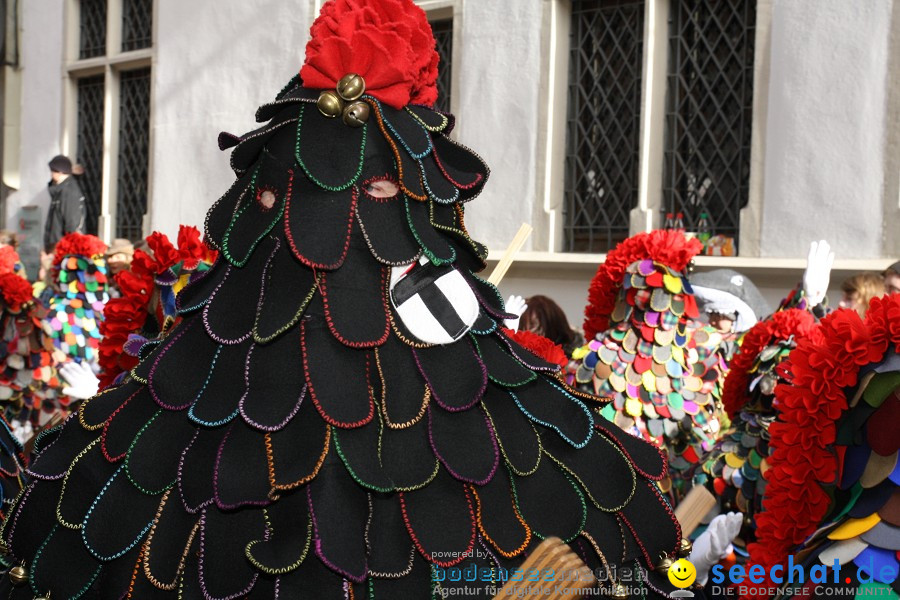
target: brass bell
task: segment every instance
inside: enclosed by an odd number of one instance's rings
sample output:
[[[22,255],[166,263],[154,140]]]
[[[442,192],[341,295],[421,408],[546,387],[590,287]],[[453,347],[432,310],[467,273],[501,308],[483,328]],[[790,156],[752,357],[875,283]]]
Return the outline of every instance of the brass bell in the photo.
[[[10,569],[9,573],[8,573],[10,581],[17,586],[27,583],[29,579],[29,574],[27,569],[23,563]]]
[[[329,90],[321,92],[317,101],[317,107],[321,114],[329,118],[335,118],[340,115],[344,109],[344,105],[343,101],[336,92]]]
[[[616,600],[627,600],[629,596],[627,588],[620,582],[616,582],[612,587],[611,593],[611,597]]]
[[[34,598],[34,600],[51,600],[51,593],[49,590],[45,595],[39,596]]]
[[[341,78],[337,85],[337,94],[344,100],[350,102],[354,101],[360,98],[365,92],[366,87],[364,79],[360,76],[354,73],[350,73]]]
[[[692,542],[686,538],[682,538],[677,552],[679,556],[685,558],[689,556],[692,550]]]
[[[361,127],[366,123],[370,115],[370,109],[368,103],[361,101],[357,101],[346,106],[343,111],[343,122],[347,125],[353,127]]]
[[[655,571],[660,574],[666,575],[674,562],[669,556],[665,555],[661,555],[660,560],[655,567]]]

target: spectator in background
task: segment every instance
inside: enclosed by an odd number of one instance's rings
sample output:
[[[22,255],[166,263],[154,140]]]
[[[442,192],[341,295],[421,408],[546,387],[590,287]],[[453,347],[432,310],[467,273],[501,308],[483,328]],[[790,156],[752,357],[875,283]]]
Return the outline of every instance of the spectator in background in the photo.
[[[841,285],[842,297],[839,303],[839,307],[855,310],[860,316],[864,318],[872,298],[882,295],[887,287],[885,282],[879,274],[874,272],[863,272],[846,279]]]
[[[567,356],[571,358],[573,351],[584,344],[584,337],[570,326],[563,310],[557,303],[547,296],[535,295],[526,300],[527,307],[521,315],[519,328],[541,335],[562,346]]]
[[[128,239],[122,238],[115,238],[106,253],[107,266],[112,276],[118,273],[129,269],[134,255],[134,246]]]
[[[65,235],[73,232],[84,233],[85,221],[85,203],[83,193],[76,179],[72,177],[73,167],[71,160],[67,157],[62,155],[57,155],[48,163],[51,173],[51,180],[48,185],[51,201],[46,220],[44,235],[44,252],[52,254],[57,243]]]
[[[883,279],[884,291],[887,294],[893,294],[900,293],[900,261],[897,261],[888,267],[882,274]]]

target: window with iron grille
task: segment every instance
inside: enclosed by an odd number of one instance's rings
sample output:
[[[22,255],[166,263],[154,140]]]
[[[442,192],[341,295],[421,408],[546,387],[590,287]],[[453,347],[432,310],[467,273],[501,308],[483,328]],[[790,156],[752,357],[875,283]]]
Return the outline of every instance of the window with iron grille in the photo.
[[[431,21],[431,25],[436,42],[436,48],[439,58],[437,86],[438,90],[438,98],[434,108],[446,112],[450,112],[451,106],[453,31],[453,18]]]
[[[733,237],[737,249],[740,210],[748,201],[752,115],[752,99],[756,0],[672,0],[670,17],[663,212],[683,214],[684,224],[688,230],[695,230],[702,214],[706,213],[711,233]]]
[[[118,195],[116,207],[116,236],[134,240],[143,237],[143,217],[147,210],[147,194],[149,147],[150,83],[150,67],[122,73],[120,83],[120,117],[118,169]]]
[[[79,79],[77,83],[77,127],[76,140],[77,144],[76,161],[84,167],[84,174],[79,177],[79,182],[85,197],[85,210],[86,214],[85,225],[87,233],[98,234],[98,220],[101,210],[103,155],[104,103],[104,74]]]
[[[605,252],[628,236],[630,213],[637,201],[644,6],[644,0],[573,0],[570,40],[564,214],[564,251]]]
[[[86,59],[104,55],[106,51],[107,17],[107,0],[79,0],[79,59]]]
[[[123,0],[122,11],[122,52],[151,47],[152,25],[152,0]]]

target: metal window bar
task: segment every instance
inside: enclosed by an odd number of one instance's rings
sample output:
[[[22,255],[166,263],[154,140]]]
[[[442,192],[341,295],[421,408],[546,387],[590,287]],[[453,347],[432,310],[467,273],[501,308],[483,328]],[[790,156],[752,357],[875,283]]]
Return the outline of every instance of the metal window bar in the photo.
[[[123,0],[122,11],[122,52],[146,48],[150,47],[152,43],[152,0]]]
[[[120,79],[120,94],[118,176],[116,212],[116,236],[133,240],[143,238],[143,218],[147,210],[148,164],[149,158],[150,80],[150,67],[123,72]]]
[[[85,233],[97,234],[101,204],[103,165],[104,91],[105,85],[105,78],[103,74],[77,79],[77,95],[76,162],[83,166],[85,172],[78,179],[85,198]]]
[[[663,211],[667,213],[682,213],[687,231],[695,230],[702,213],[707,213],[710,233],[732,237],[737,252],[739,239],[740,211],[748,202],[751,146],[754,44],[756,17],[756,0],[672,0],[669,27],[669,51]]]
[[[106,55],[107,17],[107,0],[80,0],[79,7],[80,20],[79,27],[79,59],[86,59]]]
[[[578,252],[606,252],[628,236],[630,215],[637,202],[644,7],[644,0],[573,0],[570,40],[564,212],[564,250]]]
[[[437,82],[438,98],[434,108],[441,111],[450,112],[451,108],[453,32],[453,18],[434,21],[430,22],[436,42],[436,49],[439,55],[438,76]]]

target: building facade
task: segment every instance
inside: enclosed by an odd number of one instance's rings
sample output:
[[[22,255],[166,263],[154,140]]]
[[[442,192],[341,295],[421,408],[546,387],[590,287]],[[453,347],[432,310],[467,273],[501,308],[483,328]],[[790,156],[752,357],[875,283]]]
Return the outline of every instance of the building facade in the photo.
[[[608,248],[631,233],[665,225],[667,214],[679,215],[686,230],[708,230],[736,250],[737,257],[701,257],[697,268],[730,266],[746,273],[774,300],[798,281],[809,241],[825,238],[838,256],[832,286],[854,271],[882,269],[900,254],[900,6],[896,0],[419,0],[434,25],[442,58],[441,105],[459,116],[455,137],[480,153],[492,168],[491,183],[467,209],[471,233],[499,256],[524,221],[535,229],[502,286],[507,293],[543,293],[557,298],[578,325],[589,279]],[[301,66],[308,30],[322,0],[7,0],[2,162],[7,227],[35,230],[36,213],[47,205],[48,159],[61,152],[83,164],[89,226],[103,238],[140,237],[156,229],[174,235],[180,223],[201,225],[207,208],[233,181],[226,154],[215,148],[219,131],[242,133],[254,128],[254,108],[272,98]]]

